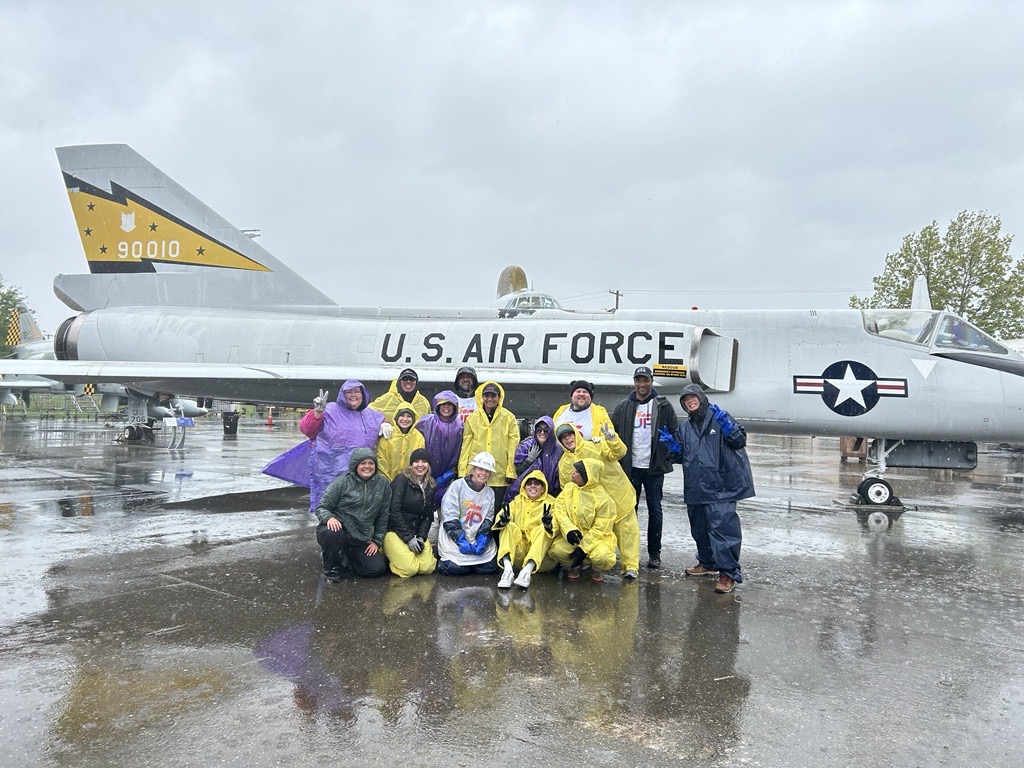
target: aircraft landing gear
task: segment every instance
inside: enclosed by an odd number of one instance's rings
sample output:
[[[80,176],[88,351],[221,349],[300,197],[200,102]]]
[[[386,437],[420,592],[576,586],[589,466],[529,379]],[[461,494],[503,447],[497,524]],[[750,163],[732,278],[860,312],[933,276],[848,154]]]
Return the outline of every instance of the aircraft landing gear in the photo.
[[[899,499],[894,494],[891,484],[880,477],[869,477],[862,480],[857,489],[857,494],[865,504],[876,506],[889,505],[900,505]]]
[[[897,507],[902,509],[904,505],[894,493],[892,485],[882,477],[886,470],[886,457],[901,444],[901,440],[888,447],[885,438],[880,438],[875,441],[875,454],[877,465],[877,469],[865,475],[857,487],[856,493],[852,500],[856,503],[876,507]]]
[[[126,425],[123,429],[118,441],[130,443],[137,443],[146,440],[153,440],[152,422],[144,424],[140,423]]]

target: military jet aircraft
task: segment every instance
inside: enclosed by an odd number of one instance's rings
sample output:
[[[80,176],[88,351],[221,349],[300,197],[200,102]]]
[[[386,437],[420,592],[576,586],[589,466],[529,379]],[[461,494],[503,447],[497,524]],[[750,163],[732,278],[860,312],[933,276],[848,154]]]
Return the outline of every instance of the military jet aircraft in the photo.
[[[130,393],[125,386],[112,383],[66,384],[58,380],[32,375],[0,376],[0,406],[15,406],[19,396],[26,410],[33,393],[57,394],[76,398],[86,396],[92,398],[101,412],[113,413],[130,399],[134,401],[136,420],[125,427],[124,438],[132,440],[151,434],[154,424],[165,418],[180,416],[196,418],[207,415],[208,410],[196,401],[164,393],[147,394],[139,392]],[[14,350],[14,358],[20,360],[55,360],[53,342],[41,331],[25,302],[19,302],[12,311],[8,327],[7,342]]]
[[[628,392],[636,366],[651,366],[657,389],[674,402],[683,385],[695,381],[751,431],[785,434],[859,437],[876,440],[878,467],[857,488],[867,504],[889,504],[896,498],[882,475],[887,464],[969,468],[976,459],[976,441],[1018,440],[1024,432],[1024,358],[957,316],[935,310],[624,310],[588,313],[541,306],[510,314],[509,307],[472,308],[341,307],[124,144],[59,147],[57,153],[90,273],[56,276],[54,291],[76,313],[61,325],[53,340],[57,361],[0,361],[0,373],[34,373],[70,382],[121,381],[140,393],[175,392],[266,404],[307,404],[323,386],[334,392],[346,378],[358,378],[379,393],[403,367],[414,366],[427,393],[450,386],[458,366],[472,365],[507,388],[506,405],[520,417],[538,416],[567,401],[567,382],[584,376],[597,386],[597,401],[610,407]]]
[[[17,359],[40,359],[48,356],[53,359],[53,344],[41,333],[24,304],[20,303],[12,311],[6,334],[6,345],[12,348],[12,356]],[[30,402],[32,393],[46,393],[65,394],[65,386],[57,381],[30,374],[0,376],[0,409],[6,410],[7,406],[16,406],[20,398],[25,410]],[[26,319],[21,317],[24,312]]]

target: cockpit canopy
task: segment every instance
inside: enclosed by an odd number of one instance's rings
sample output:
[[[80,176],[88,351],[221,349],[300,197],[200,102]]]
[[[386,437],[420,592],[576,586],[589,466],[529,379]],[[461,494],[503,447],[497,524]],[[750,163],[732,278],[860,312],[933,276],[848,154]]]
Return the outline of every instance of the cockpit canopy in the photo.
[[[522,290],[502,297],[503,308],[508,309],[562,309],[558,301],[548,294],[530,290]]]
[[[979,352],[1004,355],[1008,354],[1008,349],[973,325],[956,315],[940,311],[928,310],[876,309],[862,311],[865,328],[871,334],[904,342],[908,342],[939,350]]]

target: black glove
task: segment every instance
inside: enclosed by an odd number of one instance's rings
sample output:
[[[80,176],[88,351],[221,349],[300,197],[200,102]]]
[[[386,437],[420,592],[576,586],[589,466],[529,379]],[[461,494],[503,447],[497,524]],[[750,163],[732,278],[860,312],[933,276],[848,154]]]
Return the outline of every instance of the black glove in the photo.
[[[481,537],[485,537],[490,535],[493,523],[489,520],[485,520],[481,525],[479,531],[478,529],[477,538]]]
[[[445,533],[451,540],[453,542],[457,544],[459,537],[462,532],[461,524],[456,520],[445,521],[443,525]]]
[[[571,554],[571,568],[579,568],[583,563],[586,558],[586,554],[578,545]]]
[[[423,549],[423,543],[418,538],[414,536],[407,541],[407,544],[410,550],[415,554],[420,554]]]
[[[544,528],[548,535],[553,535],[551,504],[544,504],[542,508],[542,515],[541,520]]]
[[[500,527],[504,527],[509,524],[511,517],[511,513],[509,505],[505,504],[502,508],[496,524]]]
[[[571,530],[566,535],[566,539],[570,545],[578,546],[581,541],[583,537],[582,533],[578,530]]]

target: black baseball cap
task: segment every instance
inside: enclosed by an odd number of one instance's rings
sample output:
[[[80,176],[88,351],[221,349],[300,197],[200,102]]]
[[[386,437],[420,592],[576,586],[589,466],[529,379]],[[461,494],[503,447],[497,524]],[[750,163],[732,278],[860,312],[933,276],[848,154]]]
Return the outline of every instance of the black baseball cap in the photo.
[[[653,379],[653,373],[651,368],[647,366],[639,366],[634,370],[633,378],[643,377]]]

